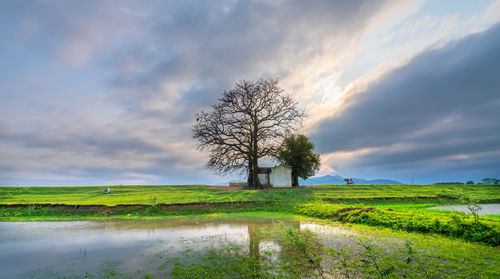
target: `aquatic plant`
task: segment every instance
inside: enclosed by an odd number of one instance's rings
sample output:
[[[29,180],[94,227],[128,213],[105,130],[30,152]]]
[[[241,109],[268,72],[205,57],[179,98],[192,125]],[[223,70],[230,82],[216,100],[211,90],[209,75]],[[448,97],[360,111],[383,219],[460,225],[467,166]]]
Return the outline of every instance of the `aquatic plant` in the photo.
[[[426,268],[424,266],[416,257],[416,253],[414,249],[413,245],[410,241],[406,241],[405,244],[407,251],[408,255],[405,261],[408,264],[410,264],[414,262],[418,265],[419,269],[422,271],[425,276],[425,277],[429,279],[430,277],[428,273]]]
[[[309,263],[318,273],[321,277],[321,278],[325,278],[323,270],[320,263],[321,261],[321,257],[320,255],[312,256],[310,252],[308,250],[304,242],[300,237],[298,233],[294,232],[292,228],[287,228],[282,224],[284,223],[279,222],[279,224],[283,232],[283,233],[287,238],[287,239],[291,241],[295,246],[302,254]]]
[[[475,197],[470,194],[464,193],[463,191],[459,190],[459,200],[466,205],[467,208],[473,216],[474,217],[474,221],[477,222],[479,221],[479,212],[482,208],[479,203],[479,199]]]

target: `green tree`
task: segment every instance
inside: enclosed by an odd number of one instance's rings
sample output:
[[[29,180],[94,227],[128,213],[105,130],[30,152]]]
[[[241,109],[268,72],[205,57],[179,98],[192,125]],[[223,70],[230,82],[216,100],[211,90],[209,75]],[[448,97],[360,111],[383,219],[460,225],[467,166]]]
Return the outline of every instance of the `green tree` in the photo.
[[[467,185],[471,185],[475,184],[474,181],[470,180],[466,182]]]
[[[292,169],[292,186],[294,187],[298,186],[298,178],[306,179],[314,175],[319,170],[320,164],[320,156],[312,151],[314,148],[314,144],[310,142],[306,136],[302,135],[288,137],[284,140],[283,147],[279,152],[277,158],[282,164]]]
[[[482,180],[484,184],[500,184],[500,180],[495,178],[483,178]]]

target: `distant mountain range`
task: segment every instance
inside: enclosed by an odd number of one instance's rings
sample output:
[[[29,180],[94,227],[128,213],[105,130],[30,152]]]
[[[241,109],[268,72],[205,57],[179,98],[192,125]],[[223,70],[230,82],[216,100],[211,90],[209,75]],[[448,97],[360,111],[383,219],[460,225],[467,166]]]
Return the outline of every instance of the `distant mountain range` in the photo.
[[[326,176],[315,177],[309,178],[306,180],[299,179],[299,185],[304,186],[324,184],[347,184],[344,180],[345,178],[341,176],[337,175],[334,176],[330,175],[324,175]],[[374,179],[370,180],[361,178],[352,178],[355,184],[404,184],[395,180],[385,179]]]
[[[333,175],[326,175],[324,176],[314,177],[304,180],[299,178],[299,185],[302,186],[316,185],[327,184],[347,184],[344,180],[346,178],[339,175],[331,176]],[[360,178],[352,178],[355,184],[404,184],[395,180],[385,179],[375,179],[371,180]],[[245,183],[244,180],[230,180],[232,181],[213,184],[216,186],[227,186],[231,183],[235,182],[236,183]]]

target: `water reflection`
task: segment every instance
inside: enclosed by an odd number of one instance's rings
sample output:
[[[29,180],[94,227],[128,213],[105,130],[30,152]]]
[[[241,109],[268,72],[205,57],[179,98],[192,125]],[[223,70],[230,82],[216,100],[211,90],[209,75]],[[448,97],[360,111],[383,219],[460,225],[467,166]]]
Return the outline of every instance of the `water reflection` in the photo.
[[[273,229],[277,220],[269,218],[208,218],[204,219],[185,219],[142,221],[64,222],[0,222],[0,262],[1,278],[50,278],[62,276],[80,276],[88,272],[102,276],[111,269],[127,277],[145,278],[141,270],[154,270],[150,274],[168,278],[169,269],[158,270],[158,266],[167,257],[178,257],[180,252],[185,248],[187,243],[197,251],[226,243],[236,243],[246,246],[251,255],[259,256],[261,249],[273,248],[279,252],[280,244],[261,232]],[[300,228],[300,221],[284,220],[285,225]]]
[[[484,215],[495,214],[500,215],[500,204],[480,204],[481,208],[482,207],[478,214],[480,215]],[[429,209],[447,210],[454,211],[459,211],[467,213],[470,213],[466,205],[444,205],[442,206],[430,207]]]
[[[283,266],[298,266],[299,277],[312,270],[311,261],[281,234],[269,232],[281,229],[277,222],[282,221],[286,227],[300,231],[301,240],[314,250],[309,250],[311,257],[317,251],[322,258],[325,270],[329,270],[334,278],[350,274],[350,278],[363,277],[364,272],[373,269],[373,265],[366,265],[360,260],[369,250],[360,246],[361,240],[371,246],[370,251],[377,251],[376,257],[380,263],[387,263],[386,267],[395,266],[399,272],[414,278],[423,277],[422,268],[417,264],[409,265],[406,260],[408,256],[406,242],[408,235],[389,234],[384,230],[359,230],[329,222],[288,219],[235,217],[229,218],[178,219],[146,221],[60,222],[0,222],[0,278],[145,278],[148,273],[154,278],[169,278],[174,267],[179,266],[189,268],[190,264],[204,262],[199,256],[208,254],[214,250],[225,256],[209,260],[209,264],[232,267],[230,263],[241,263],[241,259],[250,260],[251,265],[243,266],[255,271],[269,272],[279,277],[288,277],[278,273]],[[471,275],[470,268],[477,265],[480,278],[498,278],[495,268],[498,264],[496,248],[470,244],[463,246],[462,242],[427,236],[425,242],[419,236],[411,239],[422,242],[416,256],[432,269],[441,272],[438,277],[453,277],[449,270]],[[330,249],[343,252],[341,256],[332,257],[324,253]],[[458,253],[463,257],[461,266],[456,264],[456,257]],[[479,251],[479,256],[485,259],[480,268],[476,260]],[[340,265],[346,262],[345,269],[335,269]],[[235,245],[240,250],[227,250]]]
[[[274,251],[278,252],[278,257],[280,257],[280,254],[283,250],[281,241],[274,236],[276,235],[265,233],[277,229],[277,222],[268,223],[248,224],[248,235],[249,239],[248,243],[249,251],[250,256],[259,257],[261,256],[260,251]],[[301,228],[301,222],[297,221],[289,220],[285,222],[287,227],[290,228],[300,230]]]

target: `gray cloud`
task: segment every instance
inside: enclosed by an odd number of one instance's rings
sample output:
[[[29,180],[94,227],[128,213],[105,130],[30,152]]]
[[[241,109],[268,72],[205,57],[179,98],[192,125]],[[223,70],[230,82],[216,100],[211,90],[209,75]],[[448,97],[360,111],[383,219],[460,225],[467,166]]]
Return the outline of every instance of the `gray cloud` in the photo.
[[[86,135],[66,135],[58,138],[45,131],[36,131],[28,133],[10,133],[0,128],[0,141],[13,142],[21,145],[27,148],[43,148],[61,150],[87,150],[92,149],[92,153],[98,155],[107,155],[112,156],[123,151],[132,151],[138,153],[155,153],[161,151],[159,147],[147,142],[140,138],[136,138],[126,135],[126,131],[113,131],[113,133],[104,133],[95,131]]]
[[[206,106],[220,95],[223,90],[231,87],[233,83],[241,79],[256,79],[267,75],[284,76],[297,64],[327,50],[322,48],[322,44],[325,39],[340,38],[348,38],[352,40],[365,28],[371,18],[384,7],[384,1],[366,1],[354,3],[349,1],[317,1],[310,3],[299,1],[287,1],[279,3],[260,1],[250,1],[192,2],[187,1],[179,5],[165,5],[166,14],[156,15],[150,18],[153,28],[149,30],[150,36],[134,44],[129,51],[125,50],[114,57],[115,65],[122,65],[131,59],[143,70],[135,72],[123,73],[121,67],[117,67],[116,74],[111,77],[112,84],[116,86],[118,92],[117,99],[126,107],[138,113],[145,113],[152,110],[150,103],[168,98],[173,113],[185,115]],[[191,103],[188,107],[172,105],[179,101],[181,105]],[[294,60],[298,62],[284,66]]]
[[[190,125],[196,112],[214,102],[224,90],[240,79],[255,79],[270,75],[284,77],[310,59],[329,51],[338,51],[358,39],[371,20],[386,7],[385,1],[368,1],[317,1],[309,3],[302,1],[151,1],[146,4],[134,1],[4,1],[0,3],[0,46],[0,58],[9,70],[0,75],[0,93],[3,101],[0,105],[0,156],[7,159],[0,163],[0,185],[23,183],[42,184],[99,184],[116,181],[141,181],[152,183],[202,182],[213,178],[204,168],[206,154],[193,151],[195,144],[190,137]],[[344,42],[336,49],[324,48],[326,40],[338,40]]]
[[[318,124],[312,137],[321,153],[344,151],[353,151],[371,148],[371,150],[346,162],[337,161],[336,169],[348,168],[354,171],[359,171],[390,175],[424,174],[429,177],[441,177],[452,174],[459,178],[465,178],[469,175],[500,175],[500,78],[500,24],[484,32],[468,36],[437,49],[430,49],[418,55],[407,64],[390,72],[369,86],[365,91],[358,94],[347,95],[348,105],[340,115],[325,120]]]
[[[190,127],[195,112],[208,106],[236,81],[271,76],[302,78],[298,72],[311,61],[332,53],[343,53],[361,39],[363,33],[379,14],[391,8],[385,1],[152,1],[146,4],[135,1],[36,1],[24,2],[7,0],[0,3],[0,59],[7,68],[0,73],[0,157],[5,159],[0,164],[0,186],[22,180],[35,184],[63,181],[76,184],[131,181],[155,183],[203,182],[212,177],[203,167],[206,155],[193,150],[195,145],[190,136]],[[319,124],[313,138],[321,153],[372,148],[369,152],[333,166],[338,171],[359,171],[367,174],[383,172],[389,176],[400,173],[405,176],[416,171],[429,177],[438,177],[438,173],[453,175],[467,172],[479,175],[498,175],[500,101],[498,92],[499,26],[484,33],[468,37],[439,49],[425,51],[405,66],[389,73],[360,94],[349,96],[349,107],[337,118],[328,119]],[[287,83],[290,93],[300,95],[305,89],[303,80]]]

